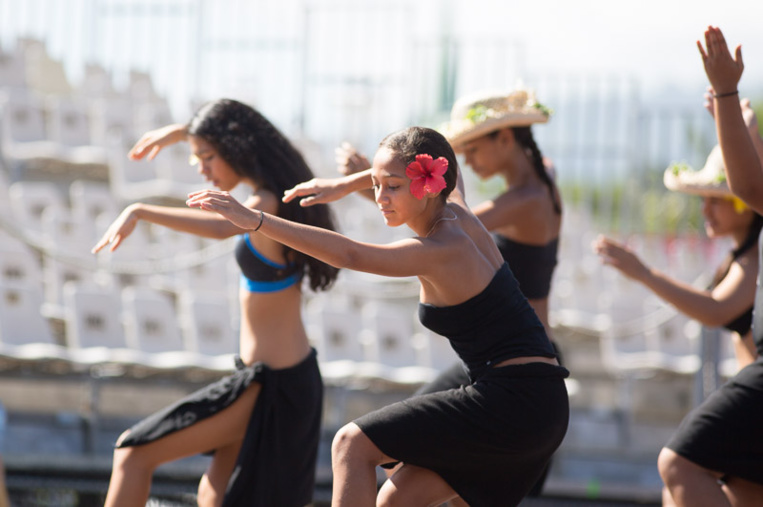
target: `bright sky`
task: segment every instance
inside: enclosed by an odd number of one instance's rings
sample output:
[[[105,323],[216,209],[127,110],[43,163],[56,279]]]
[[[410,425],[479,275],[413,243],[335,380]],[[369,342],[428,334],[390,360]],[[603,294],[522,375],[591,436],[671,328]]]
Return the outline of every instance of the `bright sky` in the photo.
[[[647,89],[658,90],[664,86],[683,88],[682,82],[693,88],[707,84],[695,41],[703,37],[703,30],[710,24],[722,28],[730,45],[742,44],[743,56],[746,67],[740,88],[744,94],[763,97],[763,0],[640,0],[632,3],[619,0],[537,0],[518,2],[513,0],[456,0],[453,18],[457,30],[466,33],[507,34],[524,44],[528,71],[545,73],[559,71],[629,74],[637,78]]]

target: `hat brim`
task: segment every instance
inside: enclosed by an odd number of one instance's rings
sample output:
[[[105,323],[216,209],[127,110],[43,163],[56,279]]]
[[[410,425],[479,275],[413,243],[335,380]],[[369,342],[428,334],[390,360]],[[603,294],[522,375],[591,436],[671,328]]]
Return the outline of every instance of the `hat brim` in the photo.
[[[525,112],[510,113],[499,117],[488,119],[477,124],[470,123],[466,126],[458,125],[451,121],[446,125],[443,133],[451,145],[454,151],[458,152],[462,151],[465,144],[473,140],[504,128],[513,127],[526,127],[538,123],[546,123],[549,119],[547,115],[538,110],[527,113]]]
[[[663,182],[668,190],[705,197],[729,197],[733,195],[725,181],[709,183],[701,180],[701,172],[692,172],[688,171],[675,174],[671,168],[667,168],[664,174]]]

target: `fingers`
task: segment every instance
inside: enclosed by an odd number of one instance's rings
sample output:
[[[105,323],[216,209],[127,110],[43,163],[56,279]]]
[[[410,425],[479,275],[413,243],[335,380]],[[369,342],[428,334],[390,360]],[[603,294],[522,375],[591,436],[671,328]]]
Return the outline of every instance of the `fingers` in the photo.
[[[305,184],[300,184],[290,189],[285,191],[283,196],[282,201],[286,203],[290,202],[296,198],[304,196],[308,196],[315,193],[314,189],[306,186]]]
[[[703,60],[704,62],[707,58],[707,54],[704,49],[701,42],[698,40],[696,43],[700,53]]]
[[[741,72],[744,68],[744,65],[742,57],[741,44],[736,47],[735,54],[735,60],[737,63]]]

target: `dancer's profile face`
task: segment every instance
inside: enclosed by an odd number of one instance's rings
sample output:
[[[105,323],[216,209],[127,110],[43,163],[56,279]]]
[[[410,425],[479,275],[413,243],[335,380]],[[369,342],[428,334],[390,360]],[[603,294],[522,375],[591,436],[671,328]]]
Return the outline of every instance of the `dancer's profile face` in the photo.
[[[486,180],[498,174],[504,159],[500,140],[495,136],[489,135],[485,135],[464,144],[463,151],[465,162],[480,179]]]
[[[188,140],[192,156],[198,165],[198,172],[205,180],[221,190],[225,191],[229,191],[236,187],[241,181],[242,177],[224,160],[210,143],[200,137],[191,135]]]
[[[748,209],[740,213],[735,208],[732,200],[721,197],[705,197],[703,200],[702,212],[705,219],[705,231],[709,237],[714,238],[728,236],[733,236],[744,237],[747,233],[753,218],[752,212]]]
[[[410,185],[411,181],[406,175],[406,167],[391,149],[382,147],[378,150],[374,158],[371,175],[374,187],[375,200],[387,225],[393,227],[405,224],[420,214],[425,209],[426,199],[417,199],[410,193]]]

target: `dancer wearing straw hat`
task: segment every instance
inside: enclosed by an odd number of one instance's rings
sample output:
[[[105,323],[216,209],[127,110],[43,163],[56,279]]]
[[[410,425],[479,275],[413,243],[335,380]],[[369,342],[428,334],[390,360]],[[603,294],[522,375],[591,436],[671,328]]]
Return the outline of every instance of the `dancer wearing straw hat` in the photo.
[[[697,288],[648,266],[626,245],[601,235],[594,243],[594,250],[602,257],[602,262],[615,268],[628,277],[642,284],[679,311],[707,326],[714,327],[722,326],[731,331],[737,362],[740,368],[752,363],[757,355],[752,339],[751,327],[756,275],[758,270],[758,252],[757,243],[763,222],[763,218],[748,207],[731,193],[726,180],[720,147],[716,146],[709,155],[703,168],[695,172],[685,164],[675,164],[664,171],[664,185],[671,190],[703,197],[702,211],[705,218],[705,231],[710,238],[730,237],[734,245],[726,259],[717,269],[710,287],[706,289]]]
[[[741,505],[760,505],[763,498],[763,439],[759,436],[763,423],[763,294],[763,273],[759,269],[753,314],[752,335],[759,356],[685,417],[675,434],[658,456],[658,468],[668,491],[665,504],[686,507]],[[739,102],[738,85],[744,68],[740,45],[732,55],[720,30],[709,26],[705,33],[705,46],[697,42],[712,90],[713,109],[719,143],[723,156],[727,184],[731,192],[759,215],[763,214],[763,145],[758,133],[757,122],[746,101]],[[759,245],[758,266],[763,251]],[[754,278],[752,271],[748,276]]]

